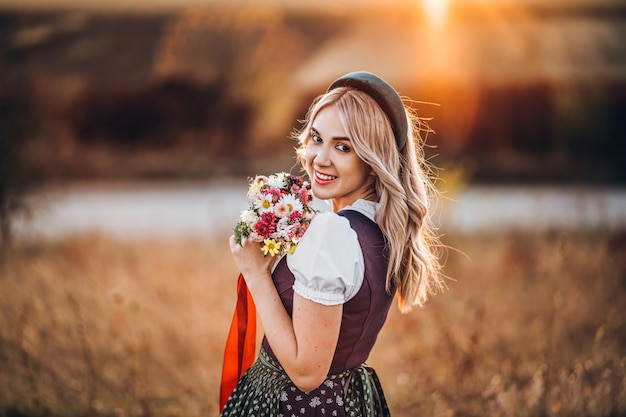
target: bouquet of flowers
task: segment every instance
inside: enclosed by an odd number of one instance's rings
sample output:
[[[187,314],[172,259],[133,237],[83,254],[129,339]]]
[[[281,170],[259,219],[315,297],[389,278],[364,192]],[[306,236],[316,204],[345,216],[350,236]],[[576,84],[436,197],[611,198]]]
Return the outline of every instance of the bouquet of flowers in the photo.
[[[241,213],[240,220],[235,227],[234,234],[236,242],[241,245],[242,239],[249,238],[262,244],[261,249],[265,255],[280,256],[294,251],[298,242],[308,227],[316,212],[312,205],[313,201],[310,184],[299,177],[283,172],[268,176],[257,176],[251,180],[247,196],[250,201],[250,207]]]

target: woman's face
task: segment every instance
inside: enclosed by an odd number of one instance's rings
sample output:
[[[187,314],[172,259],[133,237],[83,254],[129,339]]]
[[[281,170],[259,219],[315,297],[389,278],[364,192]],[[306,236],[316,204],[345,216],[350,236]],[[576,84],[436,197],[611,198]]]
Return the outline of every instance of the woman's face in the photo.
[[[374,178],[368,165],[358,157],[349,138],[342,125],[336,110],[332,105],[321,110],[313,121],[304,157],[307,172],[310,178],[313,193],[317,198],[325,200],[332,200],[333,210],[337,211],[361,198],[366,198],[371,195],[371,185]]]

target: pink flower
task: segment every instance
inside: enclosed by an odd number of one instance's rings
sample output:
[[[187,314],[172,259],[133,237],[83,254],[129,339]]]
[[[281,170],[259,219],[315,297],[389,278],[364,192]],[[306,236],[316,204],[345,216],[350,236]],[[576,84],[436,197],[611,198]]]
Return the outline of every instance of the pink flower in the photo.
[[[264,240],[263,236],[259,235],[256,231],[252,231],[249,236],[249,238],[256,242],[261,242]]]
[[[303,205],[305,205],[309,204],[311,198],[307,188],[303,187],[299,190],[298,194],[300,201]]]
[[[253,183],[254,184],[260,187],[267,183],[268,179],[268,177],[267,176],[259,175],[254,178]]]
[[[281,192],[279,189],[273,188],[269,188],[271,189],[267,190],[267,194],[272,196],[272,202],[275,203],[279,201],[282,196]]]
[[[280,202],[282,203],[277,203],[274,207],[274,213],[276,217],[281,218],[285,217],[289,215],[289,207],[287,204]]]
[[[293,239],[299,239],[301,238],[303,234],[305,229],[301,226],[300,222],[297,222],[292,225],[292,227],[290,231],[290,240]]]

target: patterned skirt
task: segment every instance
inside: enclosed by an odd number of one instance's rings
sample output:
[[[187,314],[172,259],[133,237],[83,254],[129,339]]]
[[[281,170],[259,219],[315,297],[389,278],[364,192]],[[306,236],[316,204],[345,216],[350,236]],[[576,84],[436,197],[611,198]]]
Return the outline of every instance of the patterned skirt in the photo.
[[[390,413],[380,382],[373,368],[364,364],[335,375],[330,375],[317,389],[304,393],[293,384],[280,364],[271,358],[262,348],[258,358],[247,372],[242,376],[223,409],[221,417],[342,417],[389,417]]]

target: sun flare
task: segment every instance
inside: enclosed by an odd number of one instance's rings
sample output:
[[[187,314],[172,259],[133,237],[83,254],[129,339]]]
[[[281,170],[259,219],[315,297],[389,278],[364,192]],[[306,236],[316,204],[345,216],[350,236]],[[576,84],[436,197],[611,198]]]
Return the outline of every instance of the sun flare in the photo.
[[[432,26],[437,27],[442,26],[445,21],[448,7],[448,0],[423,0],[423,5],[427,16]]]

